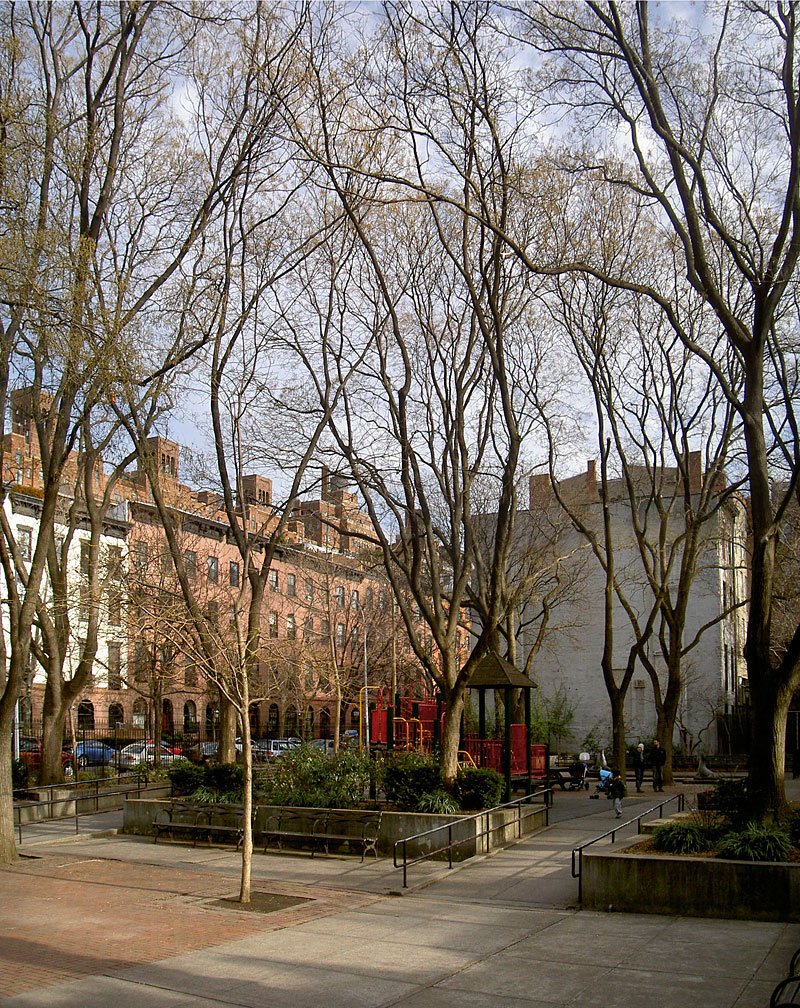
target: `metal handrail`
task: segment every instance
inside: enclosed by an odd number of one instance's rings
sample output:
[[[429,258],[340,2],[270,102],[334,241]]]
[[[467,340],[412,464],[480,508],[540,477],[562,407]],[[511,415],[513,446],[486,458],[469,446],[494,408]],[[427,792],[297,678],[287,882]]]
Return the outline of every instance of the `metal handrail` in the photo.
[[[661,818],[665,806],[675,801],[678,801],[678,811],[682,812],[685,807],[685,796],[682,792],[661,800],[655,805],[636,816],[622,823],[617,824],[614,828],[572,849],[572,877],[578,879],[578,903],[582,904],[582,857],[584,849],[610,836],[612,845],[615,841],[617,832],[633,823],[637,823],[637,832],[641,832],[641,821],[657,809]]]
[[[500,830],[504,830],[513,824],[516,828],[518,838],[522,836],[522,823],[534,813],[522,816],[522,805],[533,804],[535,799],[543,798],[543,802],[535,802],[545,807],[545,825],[549,825],[549,810],[552,803],[552,789],[546,788],[468,817],[461,817],[417,834],[395,841],[393,851],[393,867],[403,869],[403,888],[407,888],[407,872],[409,867],[444,853],[448,853],[448,870],[453,868],[453,850],[482,837],[487,837]],[[447,844],[414,857],[409,858],[407,847],[409,843],[434,835],[447,830]],[[454,827],[462,828],[470,822],[478,822],[485,819],[485,829],[459,840],[453,840],[452,832]],[[491,815],[509,808],[516,809],[517,815],[513,823],[504,822],[497,826],[491,827]],[[402,862],[398,864],[398,849],[402,849]]]
[[[99,812],[99,801],[101,794],[103,798],[122,796],[127,799],[130,794],[135,793],[137,797],[141,796],[142,789],[149,786],[148,776],[137,774],[135,780],[130,786],[115,790],[100,790],[99,785],[111,781],[123,781],[125,777],[109,778],[97,778],[90,781],[79,782],[82,787],[88,784],[94,785],[94,790],[86,793],[54,797],[53,790],[62,790],[76,785],[45,785],[50,793],[48,798],[40,801],[14,801],[13,811],[17,819],[16,825],[19,837],[19,844],[23,843],[22,826],[34,826],[48,821],[69,819],[74,817],[76,836],[79,832],[78,820],[80,815],[87,815]],[[34,820],[23,824],[20,810],[45,806],[50,812],[44,819]],[[58,816],[53,814],[53,807],[55,802],[72,802],[74,811],[70,814]],[[79,803],[93,801],[95,807],[79,811]]]

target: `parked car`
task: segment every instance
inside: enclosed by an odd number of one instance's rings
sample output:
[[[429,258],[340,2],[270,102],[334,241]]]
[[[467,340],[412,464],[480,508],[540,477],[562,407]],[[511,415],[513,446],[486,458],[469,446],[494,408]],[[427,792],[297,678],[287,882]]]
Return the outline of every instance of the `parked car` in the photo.
[[[327,756],[332,757],[335,753],[333,739],[315,739],[310,742],[310,747],[315,750],[323,752]]]
[[[37,737],[21,736],[19,742],[19,759],[27,765],[28,770],[38,770],[41,764],[41,742]],[[71,753],[61,750],[61,761],[65,778],[73,775],[73,765]]]
[[[118,751],[112,747],[98,740],[85,740],[76,743],[74,757],[79,768],[84,768],[88,766],[113,766],[117,764]],[[64,752],[72,759],[72,746],[66,746]]]
[[[155,763],[156,747],[154,743],[131,743],[119,752],[119,768],[128,768],[143,763]],[[160,762],[163,764],[175,762],[180,757],[171,752],[164,742],[160,748]]]
[[[163,750],[164,749],[171,754],[180,757],[184,754],[181,746],[169,743],[162,739],[161,745]],[[154,739],[145,739],[146,744],[150,745],[154,744]]]
[[[198,763],[202,763],[216,759],[219,747],[219,743],[215,741],[209,742],[198,743],[188,749],[185,756],[192,761]]]
[[[259,744],[259,751],[262,755],[262,758],[266,760],[283,756],[287,753],[297,750],[301,744],[299,740],[289,739],[273,739],[271,740],[262,740]]]
[[[196,744],[186,750],[184,756],[194,762],[201,763],[217,759],[219,747],[219,742],[215,741],[211,741]],[[235,747],[237,754],[242,754],[243,748],[241,740],[237,739],[235,743]],[[254,758],[258,758],[255,754],[254,748]],[[253,748],[257,744],[254,741]]]

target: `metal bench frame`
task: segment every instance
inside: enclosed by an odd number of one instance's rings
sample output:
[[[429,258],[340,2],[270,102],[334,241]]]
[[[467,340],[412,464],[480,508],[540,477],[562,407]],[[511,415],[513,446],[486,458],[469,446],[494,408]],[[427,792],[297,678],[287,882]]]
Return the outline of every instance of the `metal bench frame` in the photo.
[[[362,862],[370,851],[377,860],[377,843],[381,818],[381,812],[350,810],[323,810],[311,812],[286,809],[268,816],[266,826],[259,834],[259,841],[265,852],[272,842],[281,850],[285,841],[295,841],[309,845],[313,857],[318,848],[329,854],[331,845],[347,843],[360,848]]]

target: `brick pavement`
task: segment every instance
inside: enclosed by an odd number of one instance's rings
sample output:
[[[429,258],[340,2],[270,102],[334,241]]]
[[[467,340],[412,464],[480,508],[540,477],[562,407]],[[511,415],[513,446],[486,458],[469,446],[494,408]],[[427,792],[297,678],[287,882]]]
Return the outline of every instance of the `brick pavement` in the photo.
[[[216,874],[164,866],[120,862],[62,853],[22,858],[14,866],[0,870],[0,989],[5,999],[32,989],[94,975],[106,975],[129,967],[310,921],[340,911],[345,899],[349,907],[367,906],[379,897],[368,894],[289,884],[254,885],[254,889],[282,895],[310,898],[310,902],[267,914],[218,907],[217,899],[238,895],[238,882]]]

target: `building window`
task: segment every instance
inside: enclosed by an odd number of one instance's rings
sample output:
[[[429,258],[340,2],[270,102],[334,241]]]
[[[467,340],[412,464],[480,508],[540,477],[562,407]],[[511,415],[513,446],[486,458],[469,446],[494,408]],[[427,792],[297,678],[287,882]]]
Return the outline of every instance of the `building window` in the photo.
[[[109,705],[108,714],[108,727],[113,730],[124,723],[124,711],[122,705],[114,703]]]
[[[123,572],[122,567],[122,549],[119,547],[109,547],[107,555],[107,566],[109,579],[114,580],[120,580]]]
[[[309,602],[313,601],[314,595],[314,585],[312,579],[305,579],[305,599]]]
[[[148,560],[148,546],[146,542],[137,542],[133,544],[132,553],[132,560],[133,566],[136,571],[141,572],[147,568]]]
[[[79,586],[79,618],[85,621],[89,619],[91,606],[91,592],[88,584],[82,581]]]
[[[121,644],[118,642],[109,642],[107,646],[108,650],[108,657],[107,661],[108,669],[108,689],[113,690],[118,690],[122,688],[121,669]]]
[[[386,593],[384,590],[379,590],[379,599],[378,601],[379,609],[382,613],[386,611]]]
[[[184,552],[184,563],[187,576],[192,580],[196,579],[197,569],[197,556],[195,551],[188,550]]]
[[[306,639],[310,639],[313,637],[314,629],[314,621],[312,616],[306,616],[304,624],[304,635]]]
[[[351,592],[351,608],[359,608],[360,604],[359,592],[358,589],[353,589]]]
[[[336,590],[336,603],[338,608],[344,608],[345,604],[345,590],[344,586],[338,586]]]
[[[374,593],[372,587],[367,587],[365,591],[365,608],[368,610],[372,610],[374,603]]]
[[[120,626],[122,622],[122,605],[123,597],[121,589],[117,586],[113,586],[109,591],[108,596],[108,617],[110,626]]]
[[[94,718],[94,710],[93,705],[89,700],[84,700],[79,703],[77,711],[77,726],[79,730],[94,730],[95,725]]]
[[[286,576],[286,590],[288,596],[293,597],[296,595],[296,575],[292,573],[288,573]]]
[[[338,623],[336,629],[336,642],[338,647],[343,647],[345,642],[345,627],[343,623]]]
[[[192,661],[187,661],[184,668],[184,684],[186,688],[196,688],[198,684],[198,674],[196,664]]]
[[[213,600],[207,603],[207,616],[209,623],[216,626],[219,616],[219,605],[217,601]]]
[[[240,566],[238,561],[230,561],[229,566],[229,586],[238,588],[240,584]]]
[[[288,639],[295,640],[297,635],[296,630],[296,620],[294,614],[288,614],[286,617],[286,634]]]
[[[268,577],[269,579],[269,586],[272,592],[279,592],[279,583],[278,572],[274,569],[270,569]]]
[[[32,529],[25,527],[17,527],[17,540],[19,552],[22,560],[26,561],[30,561],[32,556]]]
[[[278,614],[274,611],[270,611],[268,619],[269,631],[270,638],[278,638]]]
[[[196,704],[192,701],[185,701],[183,711],[183,726],[184,732],[192,732],[197,730],[197,713]]]
[[[80,543],[80,571],[82,575],[88,577],[90,572],[90,563],[91,551],[90,542],[86,540],[82,540]]]
[[[135,645],[134,660],[134,677],[135,681],[141,683],[147,681],[150,662],[150,658],[149,649],[143,641],[137,641]]]
[[[207,575],[209,583],[218,583],[218,558],[215,556],[209,556],[207,560]]]

